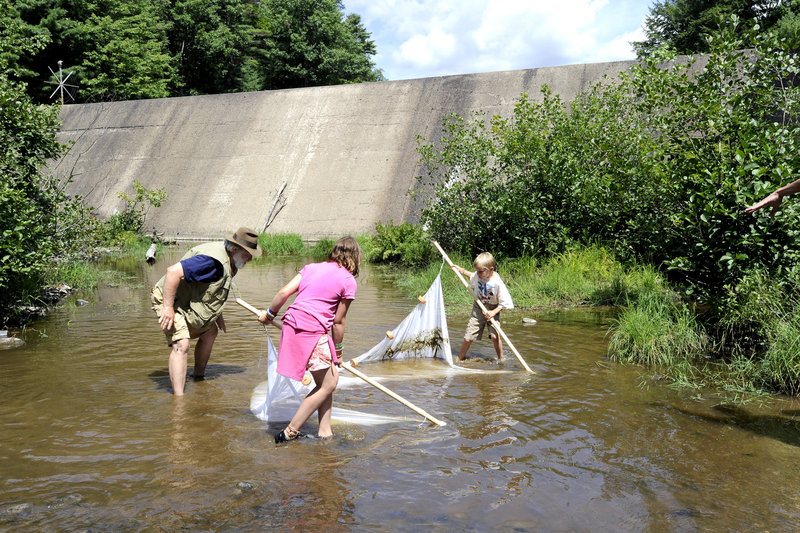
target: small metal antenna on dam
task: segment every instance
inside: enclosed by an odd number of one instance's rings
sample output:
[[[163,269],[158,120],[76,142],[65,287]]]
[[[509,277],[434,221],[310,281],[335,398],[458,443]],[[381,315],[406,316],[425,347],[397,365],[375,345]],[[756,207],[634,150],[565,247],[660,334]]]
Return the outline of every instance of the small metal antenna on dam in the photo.
[[[64,103],[64,93],[66,93],[70,100],[74,102],[74,98],[67,88],[68,87],[77,88],[77,85],[66,84],[67,79],[74,73],[70,72],[66,77],[63,76],[62,65],[63,61],[59,60],[58,63],[58,75],[48,66],[48,68],[56,81],[49,81],[46,83],[58,85],[50,96],[51,100],[56,93],[60,93],[60,99],[62,106]]]

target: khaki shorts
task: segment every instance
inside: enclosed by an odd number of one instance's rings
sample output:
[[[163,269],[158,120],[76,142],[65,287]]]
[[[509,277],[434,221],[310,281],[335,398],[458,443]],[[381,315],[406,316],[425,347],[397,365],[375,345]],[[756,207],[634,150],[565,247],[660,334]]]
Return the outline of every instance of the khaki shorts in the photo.
[[[185,339],[195,339],[213,328],[216,328],[216,321],[213,321],[205,327],[199,330],[193,328],[188,325],[182,313],[176,311],[174,317],[174,324],[170,330],[162,330],[166,337],[167,345],[170,346],[175,342]],[[160,320],[163,307],[163,293],[159,287],[153,287],[151,294],[151,298],[152,308]]]
[[[469,341],[479,340],[482,339],[483,330],[487,325],[488,322],[479,306],[475,303],[473,306],[471,316],[468,322],[464,337],[464,340]],[[489,334],[497,336],[498,334],[494,327],[489,322],[488,327]],[[485,306],[489,311],[494,309],[498,306],[489,304]],[[500,312],[493,318],[499,325],[500,321]]]

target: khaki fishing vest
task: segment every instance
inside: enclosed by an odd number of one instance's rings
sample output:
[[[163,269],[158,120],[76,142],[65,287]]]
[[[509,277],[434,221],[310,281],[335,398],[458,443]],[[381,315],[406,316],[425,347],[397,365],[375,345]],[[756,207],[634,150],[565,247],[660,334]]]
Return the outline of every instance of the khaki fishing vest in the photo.
[[[199,245],[191,249],[183,256],[181,260],[198,255],[205,255],[214,258],[223,265],[224,273],[220,280],[209,283],[196,282],[190,283],[181,278],[176,291],[174,308],[184,316],[188,325],[193,329],[201,330],[220,315],[227,299],[232,283],[232,274],[230,261],[223,242],[213,242]],[[165,277],[162,277],[156,285],[163,290]]]

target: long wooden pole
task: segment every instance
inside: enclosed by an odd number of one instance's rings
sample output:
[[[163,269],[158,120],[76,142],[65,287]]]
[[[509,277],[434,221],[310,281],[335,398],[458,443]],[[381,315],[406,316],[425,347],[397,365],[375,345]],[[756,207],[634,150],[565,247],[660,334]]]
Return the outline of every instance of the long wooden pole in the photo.
[[[349,362],[343,362],[342,367],[371,385],[432,422],[440,426],[446,425],[446,423],[434,417],[411,402],[405,399],[353,367]],[[235,298],[236,303],[249,310],[258,316],[263,312],[239,298]],[[282,323],[276,319],[270,322],[278,328],[282,328]]]
[[[432,422],[440,426],[446,425],[446,423],[434,417],[422,409],[418,407],[409,401],[403,398],[392,391],[353,367],[350,362],[343,362],[342,367],[376,388]]]
[[[527,364],[511,342],[500,326],[500,324],[492,318],[488,319],[494,328],[495,328],[526,370],[529,372],[535,373]],[[482,302],[472,294],[469,283],[464,278],[460,272],[454,271],[457,276],[465,287],[470,291],[475,301],[483,312],[487,313],[488,311]],[[454,265],[447,254],[441,247],[437,241],[433,240],[432,243],[441,254],[450,267],[453,267]]]

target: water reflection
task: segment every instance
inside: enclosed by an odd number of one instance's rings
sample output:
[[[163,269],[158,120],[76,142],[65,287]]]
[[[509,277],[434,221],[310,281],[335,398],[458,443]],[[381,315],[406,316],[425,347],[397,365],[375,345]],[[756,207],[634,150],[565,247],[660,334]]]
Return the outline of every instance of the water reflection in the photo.
[[[230,304],[224,309],[228,332],[218,336],[205,381],[188,381],[187,396],[177,399],[169,393],[166,347],[148,303],[148,288],[183,250],[166,253],[154,267],[138,262],[125,263],[124,270],[137,278],[135,286],[105,287],[88,296],[89,306],[62,308],[25,332],[26,347],[0,352],[0,385],[5,395],[0,407],[0,528],[17,531],[67,530],[174,531],[352,530],[469,531],[641,531],[750,530],[795,531],[800,525],[800,467],[797,458],[799,404],[782,398],[757,406],[729,407],[712,400],[697,400],[653,382],[644,389],[638,368],[616,365],[604,359],[608,314],[565,311],[538,313],[515,311],[505,318],[503,328],[537,374],[525,373],[513,357],[501,365],[472,361],[465,366],[476,371],[449,371],[440,363],[425,361],[391,362],[365,366],[364,371],[448,424],[439,429],[371,387],[359,385],[337,391],[336,404],[342,407],[401,417],[405,421],[381,426],[336,425],[333,441],[307,439],[280,447],[273,444],[269,427],[248,413],[250,393],[266,376],[266,334],[248,311]],[[367,351],[416,304],[368,268],[348,318],[347,347],[351,354]],[[302,265],[299,261],[283,260],[248,265],[236,279],[239,295],[259,307]],[[457,345],[466,316],[450,316],[451,341]],[[490,341],[475,342],[470,350],[494,358]],[[526,326],[522,316],[538,320]]]

